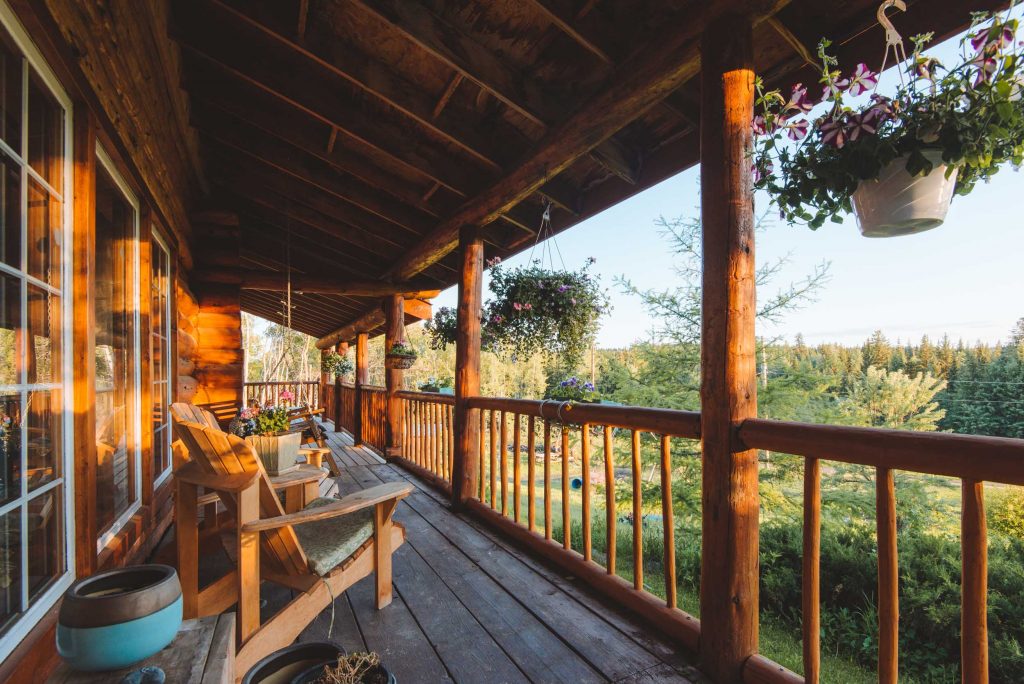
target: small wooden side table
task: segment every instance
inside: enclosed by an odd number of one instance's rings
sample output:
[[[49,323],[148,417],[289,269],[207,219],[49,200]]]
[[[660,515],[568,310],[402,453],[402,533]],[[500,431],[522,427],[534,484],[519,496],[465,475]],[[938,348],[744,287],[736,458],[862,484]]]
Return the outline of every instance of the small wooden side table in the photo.
[[[286,513],[293,513],[301,510],[310,502],[319,496],[319,483],[327,477],[327,472],[320,468],[312,465],[302,464],[295,469],[277,476],[270,476],[270,481],[274,490],[284,494],[284,507]]]
[[[158,653],[143,661],[119,670],[103,672],[76,672],[63,662],[47,680],[47,684],[116,684],[126,675],[144,666],[158,666],[165,672],[167,684],[235,684],[234,664],[235,650],[235,614],[231,612],[183,622],[174,641]]]

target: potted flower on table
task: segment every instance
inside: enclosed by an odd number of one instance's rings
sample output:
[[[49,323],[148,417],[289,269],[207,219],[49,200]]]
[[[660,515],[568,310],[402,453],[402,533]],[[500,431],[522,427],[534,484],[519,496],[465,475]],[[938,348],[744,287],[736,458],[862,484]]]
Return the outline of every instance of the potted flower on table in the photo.
[[[795,85],[787,98],[778,90],[767,91],[758,80],[753,127],[756,140],[752,167],[755,187],[766,191],[784,219],[818,228],[826,221],[841,222],[844,213],[855,212],[863,236],[888,237],[925,231],[943,223],[952,195],[968,195],[978,181],[986,181],[1008,162],[1018,167],[1024,160],[1024,66],[1021,45],[1016,38],[1017,20],[976,12],[970,31],[961,43],[961,62],[948,68],[922,51],[933,35],[913,36],[913,52],[902,67],[901,84],[892,98],[875,93],[879,75],[860,63],[852,73],[842,74],[826,40],[820,42],[822,100],[817,103],[802,84]],[[903,43],[884,15],[888,2],[880,10],[879,21],[887,27],[888,45],[899,56]],[[809,114],[821,103],[825,113],[813,119]]]
[[[302,440],[301,430],[294,431],[290,430],[289,408],[285,405],[280,406],[244,408],[240,416],[244,414],[248,416],[245,421],[252,424],[245,427],[248,434],[241,435],[250,443],[270,476],[276,476],[298,468],[296,461]]]

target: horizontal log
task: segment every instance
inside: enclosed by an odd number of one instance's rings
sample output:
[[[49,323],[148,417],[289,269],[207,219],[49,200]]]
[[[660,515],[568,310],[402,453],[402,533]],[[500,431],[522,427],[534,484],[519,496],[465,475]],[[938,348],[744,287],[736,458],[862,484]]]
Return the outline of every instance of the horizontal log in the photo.
[[[467,402],[470,408],[501,411],[536,417],[553,421],[579,424],[583,423],[636,430],[694,439],[700,439],[700,413],[693,412],[651,408],[613,406],[596,404],[480,397],[470,397]]]
[[[401,293],[404,297],[420,299],[436,297],[440,291],[435,289],[427,289],[421,284],[406,282],[393,283],[377,280],[340,279],[309,274],[300,274],[292,273],[291,278],[292,290],[297,292],[331,294],[341,294],[355,296],[384,296]],[[243,289],[250,289],[274,291],[286,291],[289,279],[288,274],[281,272],[237,268],[199,269],[192,276],[198,282],[207,282],[239,285]]]
[[[804,678],[760,654],[755,654],[747,659],[744,664],[742,676],[744,684],[804,684]]]
[[[448,395],[437,393],[409,391],[404,390],[396,393],[396,396],[402,399],[417,401],[422,401],[441,404],[454,405],[455,401],[454,395]]]
[[[580,579],[670,636],[692,652],[696,651],[700,635],[700,621],[681,610],[667,607],[663,600],[652,594],[635,590],[631,583],[618,576],[609,574],[606,569],[591,561],[587,561],[576,551],[566,549],[560,544],[547,539],[498,513],[476,499],[466,501],[466,509],[478,518],[496,529],[503,535],[526,546],[531,550],[560,566],[573,576]]]
[[[1024,485],[1024,440],[1017,439],[932,432],[918,432],[873,428],[818,425],[760,419],[747,419],[739,427],[738,435],[745,448],[754,448],[821,459],[972,480]]]
[[[381,305],[368,312],[358,319],[329,333],[317,340],[316,345],[317,349],[329,349],[339,342],[346,342],[351,340],[361,333],[368,332],[382,326],[385,321],[383,306]],[[430,304],[421,300],[413,299],[406,299],[404,303],[404,311],[405,315],[424,320],[430,317],[431,313]]]

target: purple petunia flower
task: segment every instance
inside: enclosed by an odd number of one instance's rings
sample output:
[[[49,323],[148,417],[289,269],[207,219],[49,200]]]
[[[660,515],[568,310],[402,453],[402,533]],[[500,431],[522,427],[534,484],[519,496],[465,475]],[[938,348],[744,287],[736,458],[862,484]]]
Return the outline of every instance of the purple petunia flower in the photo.
[[[809,123],[806,119],[803,119],[789,123],[786,127],[787,135],[791,140],[797,141],[802,139],[807,135],[809,128]]]
[[[571,288],[567,285],[559,285],[558,292],[562,293],[565,292]]]
[[[978,66],[978,70],[973,85],[977,87],[984,83],[989,82],[994,75],[997,69],[997,60],[993,57],[986,55],[981,55],[972,62]]]
[[[863,63],[859,63],[856,68],[849,81],[849,91],[851,95],[857,96],[874,88],[878,82],[878,74],[874,72]]]
[[[849,85],[849,80],[845,79],[839,78],[839,72],[834,72],[828,75],[823,91],[822,100],[831,99],[840,96]]]
[[[870,114],[870,109],[868,112],[863,114],[856,114],[850,117],[849,126],[847,130],[850,141],[855,141],[863,135],[872,135],[876,133],[876,129],[871,120],[873,118]]]
[[[847,133],[846,132],[846,123],[838,119],[828,119],[819,126],[822,136],[823,143],[831,145],[837,148],[841,148],[845,145]]]
[[[798,111],[806,113],[813,109],[815,103],[807,94],[807,89],[801,83],[797,83],[793,86],[790,98],[784,108],[787,111]]]

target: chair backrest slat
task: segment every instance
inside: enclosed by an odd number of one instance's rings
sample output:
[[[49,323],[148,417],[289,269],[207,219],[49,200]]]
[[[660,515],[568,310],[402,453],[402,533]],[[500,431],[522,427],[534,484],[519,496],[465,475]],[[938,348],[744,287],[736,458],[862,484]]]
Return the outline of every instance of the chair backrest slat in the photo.
[[[177,431],[193,459],[207,472],[214,475],[230,475],[259,472],[259,484],[260,519],[284,515],[284,509],[272,486],[264,467],[250,445],[242,439],[194,421],[179,419],[176,414],[174,420]],[[287,526],[264,532],[261,536],[261,549],[265,556],[288,575],[304,575],[309,573],[307,559],[292,528]],[[224,503],[234,510],[234,502],[229,496]]]

